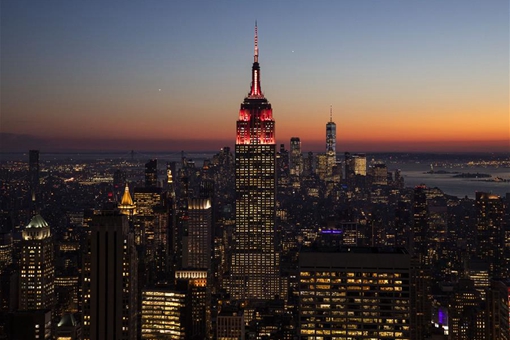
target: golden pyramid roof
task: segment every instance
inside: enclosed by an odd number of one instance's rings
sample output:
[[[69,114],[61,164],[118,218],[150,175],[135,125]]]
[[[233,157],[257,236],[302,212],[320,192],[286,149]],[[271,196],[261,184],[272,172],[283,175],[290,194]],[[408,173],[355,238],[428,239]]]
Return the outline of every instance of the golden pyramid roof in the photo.
[[[133,201],[130,194],[128,185],[126,182],[125,191],[121,200],[120,206],[134,206]]]

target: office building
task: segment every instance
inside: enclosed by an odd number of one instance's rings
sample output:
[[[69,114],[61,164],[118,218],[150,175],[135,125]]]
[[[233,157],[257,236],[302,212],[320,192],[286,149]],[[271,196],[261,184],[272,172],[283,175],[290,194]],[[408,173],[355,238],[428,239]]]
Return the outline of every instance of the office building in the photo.
[[[154,212],[154,208],[162,203],[161,188],[153,186],[151,187],[140,187],[134,189],[134,202],[136,205],[136,216],[133,217],[135,236],[135,241],[136,245],[144,245],[146,249],[146,254],[147,258],[152,259],[154,255],[155,248],[154,239],[158,221]]]
[[[210,283],[208,279],[209,273],[204,270],[177,270],[175,276],[176,287],[178,291],[185,292],[186,296],[185,321],[185,330],[187,339],[210,339],[212,336],[211,309],[211,296]]]
[[[509,322],[510,317],[509,310],[510,302],[509,298],[510,288],[510,281],[506,280],[492,280],[490,287],[487,291],[487,300],[486,305],[487,311],[486,339],[501,340],[510,340],[510,327]]]
[[[332,163],[336,165],[336,124],[333,122],[332,117],[332,106],[330,106],[330,120],[326,125],[326,153],[331,159]]]
[[[332,107],[330,107],[330,121],[326,125],[326,153],[325,151],[327,165],[326,166],[327,170],[326,171],[326,175],[328,180],[333,180],[333,172],[337,162],[336,161],[336,124],[332,120]]]
[[[206,198],[197,198],[193,199],[189,199],[188,208],[188,224],[187,233],[183,237],[183,255],[182,253],[183,268],[190,268],[207,270],[211,269],[212,246],[212,212],[210,199]]]
[[[345,156],[345,177],[349,179],[353,178],[357,175],[362,176],[366,176],[367,170],[366,155],[360,153],[356,154],[352,154],[346,151]]]
[[[186,292],[182,292],[177,290],[166,287],[157,287],[142,290],[141,317],[141,335],[142,339],[186,339],[185,327],[186,319]]]
[[[237,137],[235,147],[235,186],[236,194],[234,243],[231,260],[231,271],[229,287],[232,299],[265,300],[270,299],[279,294],[279,254],[276,249],[275,234],[276,204],[276,159],[275,126],[271,105],[263,95],[260,84],[260,68],[258,60],[258,43],[257,26],[255,26],[255,45],[254,62],[252,68],[252,81],[250,91],[241,106],[237,123]]]
[[[477,256],[481,259],[489,262],[489,276],[492,278],[508,278],[508,268],[504,255],[505,240],[504,235],[504,206],[503,201],[500,196],[484,192],[477,192],[475,201],[476,217],[476,228],[477,232],[476,237]]]
[[[301,142],[299,137],[292,137],[290,141],[290,176],[301,176],[303,172],[303,160],[301,148]]]
[[[157,163],[157,159],[150,159],[145,165],[145,187],[148,188],[157,187],[158,185],[158,174]]]
[[[377,185],[384,186],[388,184],[388,172],[386,164],[381,163],[377,163],[372,165],[369,169],[370,174],[372,183],[372,185]]]
[[[217,317],[216,328],[216,340],[245,340],[245,328],[244,311],[237,309],[223,308]]]
[[[481,303],[481,298],[474,286],[473,281],[466,279],[460,279],[455,288],[449,302],[448,325],[448,339],[454,340],[485,340],[486,328],[486,312]]]
[[[340,340],[357,339],[411,339],[411,259],[405,248],[337,247],[322,246],[314,248],[308,248],[299,254],[299,319],[298,334],[300,339],[336,339]]]
[[[112,212],[105,211],[102,215],[94,216],[91,226],[91,233],[88,243],[88,248],[84,254],[83,305],[83,321],[84,339],[98,340],[115,339],[124,340],[137,338],[138,293],[137,286],[137,257],[132,235],[129,231],[128,221],[126,216]]]
[[[32,310],[53,309],[55,300],[54,295],[54,252],[51,232],[48,224],[40,215],[36,215],[25,228],[22,232],[20,267],[19,288],[19,310]]]
[[[427,187],[424,185],[419,185],[414,188],[413,201],[413,225],[412,229],[413,255],[419,258],[421,263],[426,265],[430,264],[428,254],[429,246],[428,248],[429,236],[429,212],[427,198]]]

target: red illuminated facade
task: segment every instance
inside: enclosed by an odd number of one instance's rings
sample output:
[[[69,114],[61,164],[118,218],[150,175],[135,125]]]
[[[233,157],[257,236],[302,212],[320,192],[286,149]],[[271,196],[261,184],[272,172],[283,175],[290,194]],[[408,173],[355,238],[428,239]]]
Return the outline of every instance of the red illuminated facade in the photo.
[[[274,123],[271,105],[264,96],[261,89],[260,80],[260,66],[258,62],[258,37],[257,26],[255,26],[255,41],[254,62],[252,68],[252,80],[249,93],[242,104],[239,113],[239,118],[237,122],[237,137],[236,144],[275,144]]]

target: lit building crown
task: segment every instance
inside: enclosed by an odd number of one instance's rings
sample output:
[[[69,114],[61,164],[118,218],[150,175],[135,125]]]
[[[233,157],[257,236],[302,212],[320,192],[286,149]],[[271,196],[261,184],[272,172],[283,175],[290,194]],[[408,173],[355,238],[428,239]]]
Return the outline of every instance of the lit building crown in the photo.
[[[24,240],[42,240],[51,237],[51,233],[50,228],[47,222],[39,215],[35,215],[23,231],[22,236]]]

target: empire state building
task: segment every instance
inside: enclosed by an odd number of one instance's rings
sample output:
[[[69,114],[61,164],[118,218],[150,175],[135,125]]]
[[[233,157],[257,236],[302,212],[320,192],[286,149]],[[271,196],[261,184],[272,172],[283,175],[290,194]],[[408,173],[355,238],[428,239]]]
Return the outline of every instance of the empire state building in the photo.
[[[262,93],[260,83],[260,67],[258,61],[258,42],[257,25],[255,25],[255,41],[254,62],[252,68],[252,80],[250,92],[241,105],[237,126],[237,137],[235,147],[235,181],[236,191],[234,244],[232,253],[230,286],[231,300],[268,300],[279,294],[279,254],[276,249],[275,233],[276,168],[275,122],[273,118],[271,105]]]

